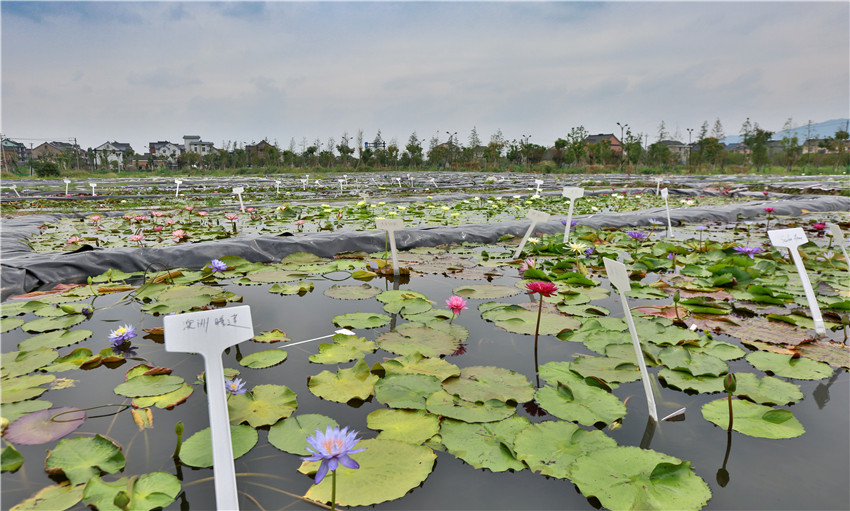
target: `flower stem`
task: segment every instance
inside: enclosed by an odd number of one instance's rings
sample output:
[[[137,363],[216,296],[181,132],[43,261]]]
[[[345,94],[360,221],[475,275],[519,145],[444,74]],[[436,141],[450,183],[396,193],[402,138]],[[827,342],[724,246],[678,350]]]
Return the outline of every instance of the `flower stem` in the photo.
[[[728,395],[729,420],[727,432],[732,432],[733,422],[732,398],[732,396],[731,391]]]
[[[538,358],[538,346],[539,328],[542,316],[543,298],[542,294],[540,294],[539,299],[540,300],[539,305],[537,322],[535,332],[534,346],[535,362],[535,371],[538,376],[538,388],[539,386]]]
[[[333,471],[332,472],[332,492],[331,511],[335,511],[336,497],[336,470],[335,470]]]

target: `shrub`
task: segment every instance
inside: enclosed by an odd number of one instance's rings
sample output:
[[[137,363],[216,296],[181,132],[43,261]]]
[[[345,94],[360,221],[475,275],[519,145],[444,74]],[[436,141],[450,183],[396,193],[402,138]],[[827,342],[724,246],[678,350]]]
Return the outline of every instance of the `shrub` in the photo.
[[[34,171],[38,177],[56,177],[60,176],[59,168],[56,163],[49,161],[38,161],[33,163],[33,167]]]

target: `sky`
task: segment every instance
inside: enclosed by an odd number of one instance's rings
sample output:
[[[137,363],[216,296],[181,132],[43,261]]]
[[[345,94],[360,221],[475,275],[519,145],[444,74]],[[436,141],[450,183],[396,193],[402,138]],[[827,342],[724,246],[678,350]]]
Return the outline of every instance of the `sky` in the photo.
[[[109,141],[128,142],[138,154],[147,152],[149,142],[163,140],[181,143],[183,135],[196,135],[215,144],[268,141],[301,152],[303,140],[339,143],[345,133],[354,147],[359,130],[368,142],[380,131],[384,140],[404,146],[414,131],[426,149],[434,136],[442,142],[456,132],[456,141],[468,146],[473,127],[484,145],[500,130],[506,140],[529,136],[529,142],[549,146],[579,125],[589,132],[622,134],[617,122],[655,142],[661,121],[671,136],[687,142],[691,127],[694,141],[703,123],[720,120],[726,135],[737,135],[746,118],[771,131],[779,131],[790,117],[794,126],[850,116],[850,3],[846,2],[297,2],[18,2],[3,0],[0,6],[2,37],[2,135],[25,143],[76,138],[83,149]]]

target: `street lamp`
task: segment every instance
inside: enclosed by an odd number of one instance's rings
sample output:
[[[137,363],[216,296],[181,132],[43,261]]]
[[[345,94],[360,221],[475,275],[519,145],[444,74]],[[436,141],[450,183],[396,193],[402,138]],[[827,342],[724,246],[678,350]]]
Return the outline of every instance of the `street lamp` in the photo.
[[[449,159],[450,168],[452,163],[453,157],[453,139],[457,132],[449,133],[451,132],[446,131],[448,137]]]
[[[527,165],[529,169],[531,168],[529,155],[530,156],[529,140],[531,137],[531,135],[527,135],[523,134],[521,137],[524,141],[523,146],[524,144],[524,149],[526,161]]]
[[[691,144],[693,128],[686,128],[689,134],[689,139],[687,156],[688,162],[689,160],[690,152],[691,148]]]
[[[628,127],[628,124],[622,124],[619,122],[615,123],[621,128],[620,147],[620,161],[621,171],[623,166],[624,148],[624,143],[623,139],[624,135],[624,129]]]

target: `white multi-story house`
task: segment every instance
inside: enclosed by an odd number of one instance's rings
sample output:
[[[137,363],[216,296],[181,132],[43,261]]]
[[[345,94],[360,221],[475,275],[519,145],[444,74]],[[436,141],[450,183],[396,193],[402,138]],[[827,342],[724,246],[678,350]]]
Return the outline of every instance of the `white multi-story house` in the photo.
[[[124,168],[129,157],[132,157],[135,153],[129,143],[120,143],[115,141],[111,142],[108,141],[94,149],[95,153],[95,158],[97,166],[111,166],[114,161],[119,168]]]
[[[184,151],[197,153],[203,156],[210,154],[214,154],[217,150],[213,147],[213,143],[201,140],[200,136],[192,135],[183,135],[184,145]]]
[[[170,166],[176,165],[178,156],[184,152],[183,145],[172,143],[168,141],[149,142],[149,154],[156,160],[163,160]]]

